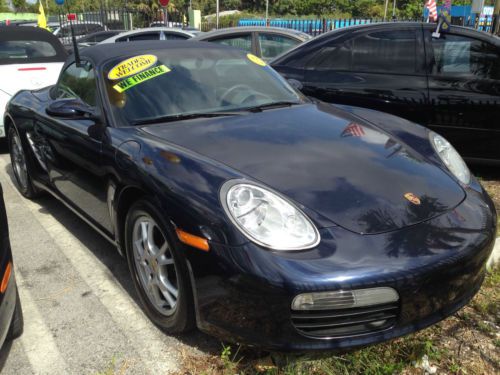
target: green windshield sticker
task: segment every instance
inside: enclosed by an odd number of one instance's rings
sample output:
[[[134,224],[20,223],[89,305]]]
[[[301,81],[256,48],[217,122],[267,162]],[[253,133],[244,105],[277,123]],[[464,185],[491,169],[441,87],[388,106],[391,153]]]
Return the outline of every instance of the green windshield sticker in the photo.
[[[121,93],[141,83],[169,72],[172,71],[164,65],[159,65],[127,78],[113,86],[113,87],[117,92]]]

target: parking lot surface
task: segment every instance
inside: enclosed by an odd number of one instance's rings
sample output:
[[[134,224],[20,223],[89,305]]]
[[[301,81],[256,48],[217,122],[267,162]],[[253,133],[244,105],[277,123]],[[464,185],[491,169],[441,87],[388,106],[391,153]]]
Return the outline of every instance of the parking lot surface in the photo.
[[[24,312],[25,328],[24,334],[12,343],[7,343],[0,357],[1,374],[89,374],[104,373],[135,374],[165,374],[180,371],[182,351],[197,352],[197,346],[208,347],[218,345],[215,341],[198,332],[185,336],[179,339],[166,335],[153,325],[142,312],[137,302],[125,259],[120,256],[112,245],[93,231],[90,227],[54,198],[46,196],[35,201],[30,201],[22,197],[15,188],[8,153],[0,153],[0,181],[3,186],[15,266],[15,271]]]

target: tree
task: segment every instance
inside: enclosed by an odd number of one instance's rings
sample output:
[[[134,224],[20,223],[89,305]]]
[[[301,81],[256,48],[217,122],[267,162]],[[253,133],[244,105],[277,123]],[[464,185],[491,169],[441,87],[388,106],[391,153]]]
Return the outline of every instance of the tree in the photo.
[[[12,0],[12,5],[14,9],[15,12],[24,12],[28,9],[28,5],[26,1],[27,0]]]
[[[0,0],[0,12],[9,12],[10,10],[7,4],[6,0]]]

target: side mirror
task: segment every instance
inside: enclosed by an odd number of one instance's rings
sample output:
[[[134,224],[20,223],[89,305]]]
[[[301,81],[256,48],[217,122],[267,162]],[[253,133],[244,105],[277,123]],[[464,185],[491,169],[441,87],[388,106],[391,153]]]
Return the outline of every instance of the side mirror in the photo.
[[[51,103],[46,109],[46,113],[51,116],[64,118],[71,119],[92,119],[96,118],[93,109],[84,103],[77,99],[60,99]]]
[[[291,86],[297,90],[302,90],[303,86],[303,84],[299,81],[295,79],[287,79],[287,81]]]

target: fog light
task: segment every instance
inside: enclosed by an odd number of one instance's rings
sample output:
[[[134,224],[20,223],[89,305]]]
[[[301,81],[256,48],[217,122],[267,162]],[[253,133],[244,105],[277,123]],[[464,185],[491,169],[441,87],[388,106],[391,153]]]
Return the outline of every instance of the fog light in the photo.
[[[308,293],[297,295],[292,302],[292,310],[320,310],[343,309],[363,307],[385,304],[398,301],[399,297],[398,293],[394,289],[387,287],[351,290],[345,290],[326,292],[322,292]]]

